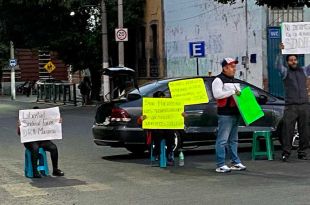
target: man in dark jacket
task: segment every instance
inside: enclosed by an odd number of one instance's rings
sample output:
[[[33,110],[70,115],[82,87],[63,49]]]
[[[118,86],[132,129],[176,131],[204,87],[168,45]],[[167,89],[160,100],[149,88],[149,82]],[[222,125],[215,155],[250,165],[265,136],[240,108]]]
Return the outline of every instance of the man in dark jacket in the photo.
[[[282,77],[284,83],[285,91],[285,102],[286,104],[283,118],[282,139],[282,147],[283,151],[282,155],[282,159],[285,163],[291,154],[292,144],[296,121],[298,125],[299,138],[298,159],[307,160],[307,155],[306,150],[309,145],[309,117],[310,119],[309,99],[307,89],[307,78],[310,74],[310,65],[303,67],[299,67],[298,62],[297,56],[290,54],[286,56],[286,62],[288,67],[283,65],[283,57],[280,53],[277,58],[277,63],[276,67],[279,71]],[[284,49],[284,46],[281,42],[280,49]]]

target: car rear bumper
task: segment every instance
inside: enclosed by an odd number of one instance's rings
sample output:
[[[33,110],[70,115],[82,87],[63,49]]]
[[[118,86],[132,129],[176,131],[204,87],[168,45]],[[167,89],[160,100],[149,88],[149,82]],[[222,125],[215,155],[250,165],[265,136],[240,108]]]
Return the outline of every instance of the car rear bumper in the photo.
[[[94,125],[92,128],[93,137],[94,139],[94,143],[100,146],[122,147],[127,144],[145,144],[145,134],[141,128],[130,128],[123,126],[119,126],[111,127]]]

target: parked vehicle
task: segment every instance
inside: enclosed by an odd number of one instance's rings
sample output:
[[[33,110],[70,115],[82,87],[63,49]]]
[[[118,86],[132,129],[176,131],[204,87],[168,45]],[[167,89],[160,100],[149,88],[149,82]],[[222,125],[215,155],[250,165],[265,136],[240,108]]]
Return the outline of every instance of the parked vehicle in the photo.
[[[163,91],[169,98],[171,95],[167,84],[172,81],[191,78],[170,78],[149,83],[142,86],[138,89],[134,89],[122,96],[107,103],[103,103],[97,110],[94,124],[92,128],[94,143],[101,146],[124,147],[134,153],[140,153],[146,151],[146,134],[137,122],[138,117],[142,114],[142,97],[151,97],[155,91]],[[176,131],[175,134],[178,145],[184,147],[196,145],[198,146],[203,145],[214,144],[217,127],[217,113],[216,102],[212,94],[211,85],[215,77],[201,77],[204,81],[210,102],[206,104],[200,104],[185,106],[185,126],[184,130]],[[284,105],[284,100],[269,93],[255,86],[241,80],[237,80],[240,84],[241,88],[250,86],[263,110],[266,115],[247,127],[242,120],[239,127],[239,138],[240,142],[249,142],[252,138],[253,131],[262,130],[267,130],[271,131],[274,138],[278,138],[281,127],[281,120],[283,115]]]

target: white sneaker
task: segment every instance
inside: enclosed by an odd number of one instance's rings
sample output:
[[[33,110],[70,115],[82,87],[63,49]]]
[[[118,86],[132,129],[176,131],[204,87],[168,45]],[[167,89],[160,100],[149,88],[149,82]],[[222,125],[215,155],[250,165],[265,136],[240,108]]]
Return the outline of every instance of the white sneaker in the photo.
[[[215,171],[219,173],[224,173],[229,172],[232,170],[226,165],[224,165],[224,166],[216,168],[216,170]]]
[[[231,170],[236,171],[241,171],[246,170],[246,166],[245,166],[241,163],[237,163],[239,164],[235,164],[230,167]]]

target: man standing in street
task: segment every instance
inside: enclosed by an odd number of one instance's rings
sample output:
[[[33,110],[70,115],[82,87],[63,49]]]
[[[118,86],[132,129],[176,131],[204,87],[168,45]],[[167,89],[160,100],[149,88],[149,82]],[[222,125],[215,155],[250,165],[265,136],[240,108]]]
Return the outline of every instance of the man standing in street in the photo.
[[[285,107],[283,119],[282,138],[282,161],[287,162],[291,153],[293,136],[294,136],[295,125],[297,121],[298,126],[299,138],[298,159],[307,160],[307,155],[306,150],[309,145],[309,117],[310,119],[309,99],[307,89],[307,78],[310,74],[310,64],[306,67],[299,67],[298,62],[297,55],[290,54],[286,56],[286,62],[288,67],[283,65],[283,57],[281,53],[277,56],[276,67],[279,71],[283,80],[285,89]],[[284,49],[284,46],[281,42],[280,46],[280,50]]]
[[[216,141],[216,155],[217,165],[216,172],[222,173],[229,172],[232,170],[244,170],[247,168],[241,162],[238,156],[237,147],[238,149],[238,127],[240,116],[239,111],[233,98],[233,95],[240,95],[240,87],[239,83],[235,83],[234,74],[235,76],[237,60],[230,58],[224,58],[221,63],[222,67],[222,73],[218,75],[212,83],[212,90],[214,98],[217,100],[218,125],[218,129]],[[230,155],[232,166],[228,167],[225,163],[226,151],[226,146]]]

